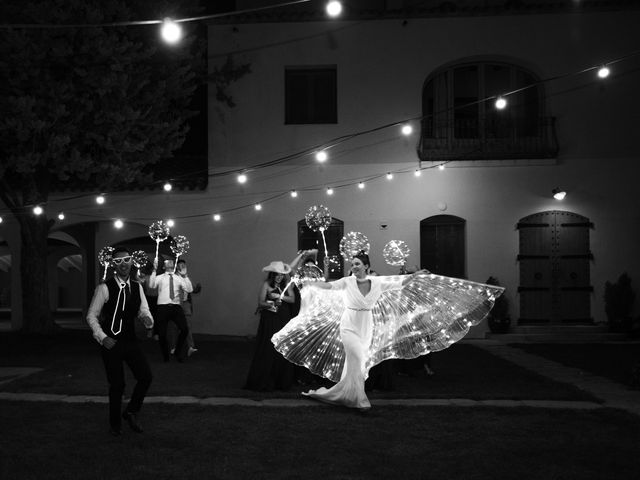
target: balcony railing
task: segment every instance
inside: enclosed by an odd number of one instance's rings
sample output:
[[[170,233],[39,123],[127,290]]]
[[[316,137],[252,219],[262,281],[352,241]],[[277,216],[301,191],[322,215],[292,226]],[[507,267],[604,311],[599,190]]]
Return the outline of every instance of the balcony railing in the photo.
[[[424,120],[422,126],[422,135],[418,153],[421,160],[426,161],[451,160],[474,160],[539,159],[556,158],[558,151],[558,144],[555,129],[555,117],[541,117],[533,120],[512,121],[508,119],[487,118],[483,119],[457,119],[452,122],[435,122],[431,119]]]

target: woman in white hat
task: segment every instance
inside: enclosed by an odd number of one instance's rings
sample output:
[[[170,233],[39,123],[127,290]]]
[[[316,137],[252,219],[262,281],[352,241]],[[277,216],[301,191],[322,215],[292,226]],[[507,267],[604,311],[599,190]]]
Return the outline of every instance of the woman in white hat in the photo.
[[[294,296],[291,288],[287,288],[288,275],[291,271],[291,266],[281,261],[273,261],[261,270],[269,273],[260,289],[256,313],[260,311],[260,318],[254,355],[244,388],[257,391],[286,390],[292,385],[294,376],[294,366],[276,351],[271,341],[271,337],[286,325],[291,317],[290,306],[294,301]]]

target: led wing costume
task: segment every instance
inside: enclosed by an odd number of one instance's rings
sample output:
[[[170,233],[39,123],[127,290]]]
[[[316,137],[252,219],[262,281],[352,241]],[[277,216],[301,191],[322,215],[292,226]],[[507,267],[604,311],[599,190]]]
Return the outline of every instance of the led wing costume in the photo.
[[[289,361],[304,366],[314,373],[342,384],[345,377],[354,376],[355,385],[364,392],[364,380],[373,366],[387,359],[397,358],[408,359],[446,348],[462,338],[472,325],[477,325],[489,312],[505,288],[426,273],[416,274],[404,287],[402,283],[406,276],[367,277],[371,282],[371,292],[363,296],[358,289],[355,277],[347,277],[331,283],[333,289],[327,290],[305,286],[301,290],[302,303],[299,314],[271,338],[275,348]],[[356,393],[353,405],[340,401],[322,400],[365,408],[369,401]]]

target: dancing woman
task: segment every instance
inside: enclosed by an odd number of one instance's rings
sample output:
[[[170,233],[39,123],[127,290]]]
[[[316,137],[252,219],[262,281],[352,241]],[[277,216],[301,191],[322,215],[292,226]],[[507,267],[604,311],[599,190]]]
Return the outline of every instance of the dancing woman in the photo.
[[[402,276],[368,276],[367,271],[371,265],[368,255],[362,252],[351,259],[351,276],[332,282],[317,281],[308,283],[302,290],[302,305],[299,315],[273,336],[272,341],[275,347],[285,358],[337,383],[332,387],[308,391],[304,395],[329,403],[365,410],[372,406],[365,393],[364,384],[370,368],[384,360],[392,358],[410,358],[446,348],[463,337],[471,325],[477,324],[486,316],[503,289],[467,281],[434,275],[424,271]]]

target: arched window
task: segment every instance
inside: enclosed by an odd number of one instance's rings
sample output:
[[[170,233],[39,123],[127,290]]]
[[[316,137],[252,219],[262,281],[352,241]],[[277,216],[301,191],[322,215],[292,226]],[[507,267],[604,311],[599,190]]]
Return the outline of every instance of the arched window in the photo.
[[[537,158],[554,158],[558,150],[553,118],[544,116],[544,94],[538,79],[534,74],[518,66],[498,61],[485,61],[455,64],[439,70],[430,76],[425,83],[423,91],[423,116],[421,141],[419,152],[421,160],[459,160]],[[496,109],[494,97],[518,91],[505,97],[508,105],[503,109]]]
[[[330,259],[329,279],[337,279],[343,277],[344,273],[344,261],[339,252],[339,244],[344,234],[344,222],[334,217],[329,228],[323,232],[326,241],[328,254]],[[323,262],[325,255],[325,247],[323,242],[321,233],[312,231],[307,225],[305,220],[298,221],[298,250],[303,250],[318,249],[318,253],[317,260],[319,269],[323,269]]]
[[[459,278],[466,278],[465,273],[465,219],[450,215],[437,215],[421,220],[420,225],[420,253],[421,267],[426,269],[436,274]]]

